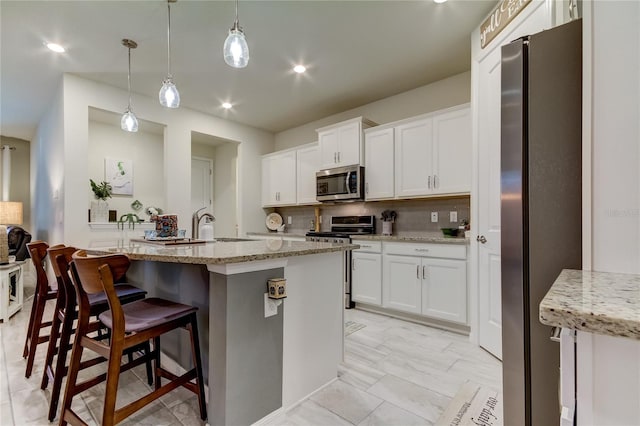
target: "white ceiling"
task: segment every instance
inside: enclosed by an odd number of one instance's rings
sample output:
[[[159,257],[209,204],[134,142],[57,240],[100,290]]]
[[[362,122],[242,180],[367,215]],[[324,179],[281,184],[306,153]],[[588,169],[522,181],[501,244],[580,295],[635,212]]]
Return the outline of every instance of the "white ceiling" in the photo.
[[[172,71],[181,95],[180,105],[273,132],[277,132],[433,82],[470,69],[470,35],[495,4],[496,0],[452,0],[436,5],[432,0],[410,1],[239,1],[239,16],[248,40],[251,58],[247,69],[232,69],[222,59],[222,45],[234,18],[234,1],[179,1],[172,5]],[[30,139],[64,72],[127,89],[127,49],[120,44],[123,37],[138,41],[138,48],[132,51],[132,83],[134,92],[156,97],[166,72],[166,2],[162,0],[126,1],[0,1],[0,135]],[[44,47],[43,41],[56,41],[68,48],[65,54],[55,54]],[[309,68],[305,75],[297,75],[290,70],[295,63],[302,63]],[[222,110],[220,103],[227,100],[235,104],[231,111]]]

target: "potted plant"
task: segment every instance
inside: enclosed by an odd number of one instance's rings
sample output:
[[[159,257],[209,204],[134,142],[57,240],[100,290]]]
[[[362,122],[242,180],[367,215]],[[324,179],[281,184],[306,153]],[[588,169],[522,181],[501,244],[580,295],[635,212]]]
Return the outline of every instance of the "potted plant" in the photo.
[[[90,178],[90,185],[95,197],[95,201],[91,201],[90,220],[92,222],[108,222],[108,213],[109,207],[106,199],[111,198],[112,188],[110,184],[104,181],[97,183]]]

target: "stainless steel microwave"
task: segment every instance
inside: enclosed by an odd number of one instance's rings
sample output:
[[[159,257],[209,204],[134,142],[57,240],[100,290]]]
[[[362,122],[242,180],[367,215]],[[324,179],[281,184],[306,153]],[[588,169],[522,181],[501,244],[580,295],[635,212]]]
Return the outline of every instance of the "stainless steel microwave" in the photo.
[[[316,199],[319,201],[346,201],[363,200],[364,196],[364,167],[357,165],[323,170],[316,173]]]

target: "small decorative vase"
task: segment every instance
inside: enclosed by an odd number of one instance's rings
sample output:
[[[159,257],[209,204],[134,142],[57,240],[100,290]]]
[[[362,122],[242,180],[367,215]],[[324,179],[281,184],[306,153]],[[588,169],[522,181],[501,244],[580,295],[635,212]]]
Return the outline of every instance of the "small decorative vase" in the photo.
[[[392,226],[393,222],[389,221],[383,221],[382,224],[382,235],[392,236]]]
[[[109,222],[109,207],[107,202],[103,200],[97,200],[95,201],[91,201],[90,218],[90,222]]]

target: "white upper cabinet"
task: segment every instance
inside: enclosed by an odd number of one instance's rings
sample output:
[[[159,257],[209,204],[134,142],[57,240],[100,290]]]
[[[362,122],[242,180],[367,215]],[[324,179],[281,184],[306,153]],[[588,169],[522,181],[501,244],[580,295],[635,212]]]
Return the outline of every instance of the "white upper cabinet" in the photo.
[[[467,193],[471,191],[471,129],[470,110],[468,104],[402,122],[395,127],[395,197],[400,198],[422,196]]]
[[[373,128],[365,131],[365,200],[376,200],[394,198],[394,128],[385,128],[380,130]]]
[[[316,144],[303,148],[297,149],[297,204],[314,204],[318,203],[316,199],[316,172],[320,170],[319,146]]]
[[[296,204],[296,150],[291,150],[265,155],[262,159],[262,202],[263,206],[275,206]]]
[[[469,106],[462,109],[435,115],[433,119],[433,149],[434,159],[433,164],[434,184],[433,193],[460,193],[471,192],[471,170],[472,166],[471,155],[471,116]]]
[[[395,195],[399,198],[426,195],[430,194],[433,183],[432,153],[433,149],[432,118],[423,118],[395,127]]]
[[[317,129],[320,149],[320,169],[332,168],[358,164],[359,166],[364,162],[363,149],[363,130],[376,124],[362,117],[359,117],[332,125]]]

